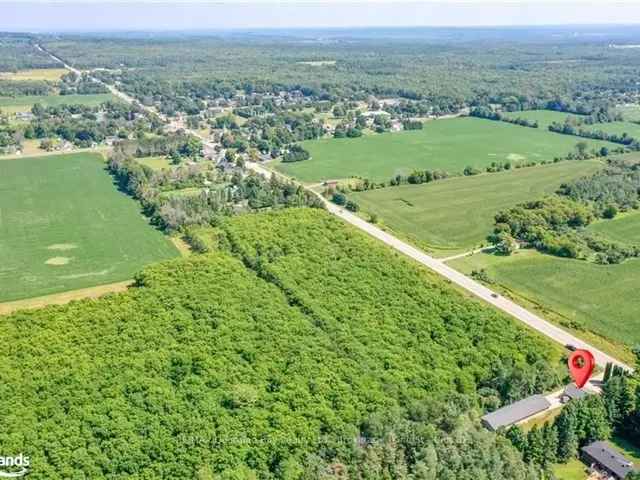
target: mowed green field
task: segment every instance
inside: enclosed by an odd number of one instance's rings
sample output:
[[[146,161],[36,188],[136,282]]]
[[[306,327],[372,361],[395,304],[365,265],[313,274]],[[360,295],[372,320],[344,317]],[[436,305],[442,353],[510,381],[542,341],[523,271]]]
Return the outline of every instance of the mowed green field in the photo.
[[[474,270],[485,269],[491,279],[532,301],[554,311],[602,337],[630,346],[640,343],[640,297],[637,293],[640,276],[640,259],[629,260],[621,264],[605,266],[587,262],[544,255],[532,250],[522,250],[509,257],[504,257],[482,253],[448,262],[451,266],[467,274]]]
[[[608,123],[599,123],[591,125],[587,125],[580,127],[588,130],[599,131],[603,131],[609,134],[614,134],[621,135],[627,132],[627,135],[636,139],[640,139],[640,125],[628,122],[610,122]]]
[[[39,103],[46,107],[51,106],[57,106],[65,104],[78,104],[90,106],[96,106],[108,101],[116,101],[118,98],[108,93],[106,94],[72,95],[25,96],[13,97],[0,97],[0,111],[7,113],[25,112],[30,111],[34,104]]]
[[[640,121],[640,105],[630,104],[628,105],[623,105],[616,107],[616,110],[620,112],[623,116],[626,121]]]
[[[574,150],[575,145],[582,139],[553,133],[546,130],[523,127],[506,123],[474,118],[456,118],[425,122],[423,130],[373,135],[352,139],[326,139],[303,142],[303,146],[311,153],[312,158],[303,162],[277,164],[276,168],[305,182],[316,182],[329,179],[341,179],[358,176],[377,181],[386,181],[398,174],[406,175],[415,169],[444,170],[451,173],[461,173],[466,166],[482,168],[496,161],[551,160],[557,156],[563,156]],[[592,146],[614,145],[606,142],[590,142]]]
[[[548,110],[523,110],[525,111],[508,112],[504,112],[504,116],[514,119],[521,118],[533,121],[537,121],[540,129],[547,129],[548,126],[555,122],[560,123],[564,123],[567,118],[574,118],[579,119],[580,115],[570,114],[565,112],[561,112]]]
[[[534,120],[538,121],[540,128],[545,129],[553,122],[562,123],[569,117],[578,118],[581,116],[546,110],[529,110],[527,111],[513,112],[505,113],[505,116],[512,118],[524,118],[530,120]],[[610,134],[616,134],[621,135],[626,132],[630,136],[636,138],[640,138],[640,125],[627,121],[623,122],[598,123],[591,125],[583,125],[578,128],[587,130],[598,131],[603,131]]]
[[[612,220],[603,220],[593,224],[587,228],[591,231],[596,232],[604,236],[617,241],[630,244],[635,244],[640,243],[640,212],[634,211],[634,212],[623,214]]]
[[[109,283],[128,279],[145,264],[177,256],[178,252],[165,236],[151,226],[141,214],[137,202],[116,190],[101,155],[89,153],[0,160],[0,292],[0,301],[16,300]]]
[[[41,80],[48,81],[58,81],[63,76],[70,72],[64,68],[44,68],[42,69],[34,69],[22,70],[15,72],[0,72],[0,80],[23,81],[37,81]]]
[[[360,206],[363,211],[376,214],[390,228],[426,246],[441,250],[469,249],[483,242],[492,229],[495,214],[500,210],[524,201],[538,198],[555,191],[562,183],[581,176],[590,175],[604,165],[598,161],[567,161],[556,164],[526,168],[503,172],[469,177],[458,177],[422,185],[406,185],[362,192],[350,195]]]

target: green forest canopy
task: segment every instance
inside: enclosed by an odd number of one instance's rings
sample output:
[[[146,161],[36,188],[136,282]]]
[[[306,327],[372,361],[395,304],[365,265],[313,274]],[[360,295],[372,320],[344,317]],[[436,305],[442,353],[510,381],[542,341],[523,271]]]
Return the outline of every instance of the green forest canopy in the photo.
[[[480,430],[474,411],[480,406],[490,408],[538,390],[554,387],[559,380],[550,363],[558,360],[558,350],[494,310],[464,298],[439,279],[318,209],[291,209],[283,212],[240,216],[224,222],[217,235],[222,250],[149,267],[137,277],[137,287],[123,294],[15,314],[3,319],[0,342],[7,347],[0,352],[0,411],[5,412],[0,437],[2,452],[22,452],[32,458],[32,479],[91,478],[338,478],[343,468],[363,475],[372,469],[404,468],[407,472],[437,472],[443,478],[536,478],[505,440]],[[394,458],[374,455],[376,447],[355,444],[358,438],[384,438]],[[387,435],[389,429],[403,432],[410,441]]]

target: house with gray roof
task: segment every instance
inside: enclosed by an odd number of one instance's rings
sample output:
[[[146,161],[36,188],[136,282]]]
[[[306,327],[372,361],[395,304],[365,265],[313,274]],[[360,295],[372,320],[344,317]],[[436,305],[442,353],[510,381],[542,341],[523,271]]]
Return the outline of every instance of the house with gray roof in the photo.
[[[590,465],[592,470],[603,473],[617,480],[621,480],[635,470],[633,463],[605,442],[601,441],[596,441],[582,448],[581,451],[583,460]]]
[[[587,396],[588,392],[582,389],[577,387],[574,383],[570,383],[572,384],[567,385],[561,397],[561,403],[567,403],[571,400],[578,400],[583,398]]]
[[[551,404],[543,395],[534,395],[524,399],[485,415],[481,419],[484,426],[489,429],[495,431],[500,428],[510,426],[548,409]]]

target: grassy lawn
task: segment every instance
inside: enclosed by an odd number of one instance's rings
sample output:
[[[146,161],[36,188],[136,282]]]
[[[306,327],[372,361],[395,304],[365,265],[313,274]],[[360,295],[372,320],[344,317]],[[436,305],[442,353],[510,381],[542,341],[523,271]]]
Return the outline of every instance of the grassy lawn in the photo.
[[[536,129],[476,118],[456,118],[425,122],[423,130],[372,135],[354,139],[325,139],[303,142],[304,147],[311,153],[311,160],[294,163],[279,163],[276,168],[305,182],[316,182],[329,179],[338,179],[358,176],[377,181],[386,181],[398,174],[406,175],[417,169],[444,170],[451,173],[461,173],[466,166],[482,168],[496,161],[551,160],[556,156],[563,156],[574,150],[579,139],[549,132],[544,129]],[[590,142],[594,145],[612,145],[605,142]]]
[[[573,459],[565,464],[557,464],[552,467],[553,472],[558,480],[586,480],[588,476],[587,466],[578,459]]]
[[[562,112],[547,110],[525,110],[527,111],[505,112],[504,115],[509,118],[524,118],[524,119],[537,121],[540,129],[547,129],[548,126],[554,122],[563,123],[569,117],[578,118],[581,116]]]
[[[610,439],[608,443],[610,444],[617,450],[622,454],[629,460],[633,462],[636,466],[640,465],[640,448],[639,448],[623,438],[614,436]]]
[[[556,417],[558,417],[562,411],[562,408],[556,408],[546,412],[538,417],[521,424],[520,423],[520,427],[525,431],[529,431],[535,426],[542,428],[545,423],[553,423]]]
[[[640,343],[640,319],[637,314],[640,309],[640,298],[637,294],[638,279],[640,275],[640,259],[629,260],[619,265],[604,266],[586,262],[544,255],[532,250],[522,250],[509,257],[504,257],[483,253],[451,261],[450,265],[465,273],[484,268],[491,279],[520,296],[543,308],[543,314],[547,317],[548,310],[576,326],[622,345],[633,346]]]
[[[156,171],[166,169],[171,169],[172,166],[166,156],[157,156],[153,157],[137,158],[136,161],[141,164],[147,166]]]
[[[171,190],[162,192],[161,195],[167,197],[179,197],[198,196],[203,191],[203,187],[188,187],[183,189]]]
[[[111,94],[91,94],[87,95],[59,95],[37,96],[0,97],[0,110],[6,113],[12,113],[30,111],[34,104],[39,103],[45,106],[56,106],[64,104],[79,104],[91,106],[96,106],[107,101],[114,101],[118,99]]]
[[[0,80],[23,81],[35,81],[39,80],[54,81],[58,81],[61,77],[69,72],[64,68],[47,68],[43,69],[35,69],[23,70],[16,72],[0,72]]]
[[[109,174],[105,171],[103,157],[97,154],[81,153],[9,160],[0,162],[0,259],[0,301],[16,300],[105,284],[128,279],[145,264],[177,256],[178,252],[164,235],[150,226],[141,214],[137,203],[116,189]]]
[[[564,123],[568,117],[573,117],[578,118],[581,116],[566,113],[546,110],[530,110],[526,111],[505,113],[505,116],[512,118],[525,118],[531,120],[537,120],[541,129],[546,129],[552,122]],[[586,130],[603,131],[610,134],[616,134],[620,135],[626,132],[630,136],[636,138],[640,138],[640,125],[626,121],[622,122],[599,123],[591,125],[583,125],[579,127]],[[622,112],[628,120],[640,120],[640,108],[636,111],[630,108]]]
[[[23,140],[22,145],[22,154],[26,156],[39,154],[45,151],[39,148],[42,140],[40,139],[32,139],[28,140]]]
[[[483,242],[492,229],[495,214],[501,209],[510,207],[520,202],[541,197],[556,190],[563,182],[592,173],[603,165],[597,161],[568,161],[550,165],[519,169],[505,172],[468,177],[458,177],[423,185],[405,185],[352,194],[353,198],[365,212],[376,213],[386,226],[421,244],[437,249],[469,249]]]
[[[625,120],[630,121],[640,121],[640,105],[624,105],[615,108],[620,112],[621,112]]]
[[[628,122],[611,122],[607,123],[598,123],[591,125],[585,125],[581,128],[588,130],[603,131],[609,134],[614,134],[621,135],[627,133],[631,137],[638,139],[640,139],[640,125]]]
[[[596,232],[611,239],[625,243],[640,243],[640,211],[633,211],[633,212],[622,214],[611,220],[603,220],[593,224],[587,228],[591,231]]]

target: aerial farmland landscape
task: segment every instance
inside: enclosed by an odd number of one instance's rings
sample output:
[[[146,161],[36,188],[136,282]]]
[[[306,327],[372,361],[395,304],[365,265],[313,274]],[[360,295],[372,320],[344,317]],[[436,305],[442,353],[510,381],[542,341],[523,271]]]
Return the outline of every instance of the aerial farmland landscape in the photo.
[[[0,7],[0,478],[60,479],[329,480],[639,480],[640,468],[640,7],[631,0],[460,1],[452,0],[341,2],[269,1],[90,2],[10,0]]]

